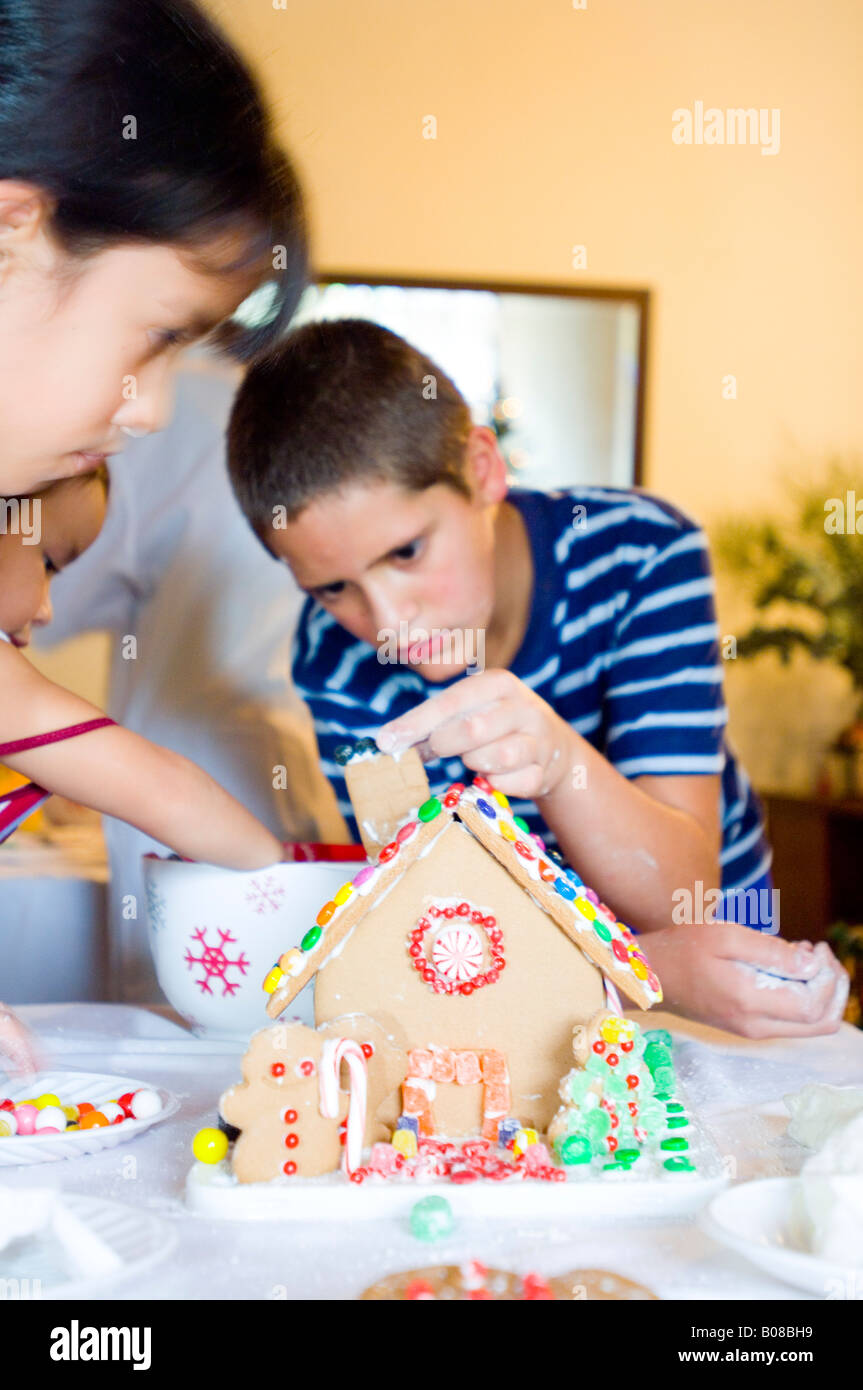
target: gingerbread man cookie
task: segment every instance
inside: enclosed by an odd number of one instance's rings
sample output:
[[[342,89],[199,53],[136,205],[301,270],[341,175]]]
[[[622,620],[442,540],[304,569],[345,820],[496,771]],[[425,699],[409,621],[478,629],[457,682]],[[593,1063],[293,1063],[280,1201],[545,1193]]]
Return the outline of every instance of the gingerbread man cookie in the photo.
[[[239,1182],[265,1181],[282,1176],[312,1177],[336,1170],[342,1159],[343,1137],[355,1153],[388,1134],[386,1125],[406,1069],[406,1053],[397,1040],[374,1020],[360,1013],[333,1020],[317,1031],[299,1023],[278,1024],[254,1034],[243,1060],[243,1081],[223,1094],[219,1108],[224,1120],[241,1131],[233,1151],[233,1171]],[[342,1137],[341,1126],[347,1121],[349,1131]]]

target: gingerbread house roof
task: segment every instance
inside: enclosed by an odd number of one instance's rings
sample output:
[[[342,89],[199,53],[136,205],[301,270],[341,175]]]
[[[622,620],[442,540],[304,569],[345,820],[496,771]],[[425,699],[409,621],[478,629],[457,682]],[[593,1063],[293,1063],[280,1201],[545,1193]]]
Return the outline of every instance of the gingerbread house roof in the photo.
[[[506,797],[481,776],[469,787],[454,783],[441,797],[432,796],[397,824],[392,839],[325,903],[300,946],[284,953],[265,979],[264,988],[270,995],[266,1012],[276,1019],[382,897],[456,819],[498,861],[545,913],[615,986],[619,987],[644,1010],[662,999],[661,987],[635,937],[571,868],[546,849],[540,837],[531,834],[525,821],[513,814]]]

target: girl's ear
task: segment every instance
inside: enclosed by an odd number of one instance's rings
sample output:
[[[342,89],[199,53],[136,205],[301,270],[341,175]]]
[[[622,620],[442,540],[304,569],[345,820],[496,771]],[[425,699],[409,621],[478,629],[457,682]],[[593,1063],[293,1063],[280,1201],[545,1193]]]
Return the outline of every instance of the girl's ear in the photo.
[[[15,180],[0,180],[0,280],[6,275],[15,257],[23,252],[47,232],[53,211],[52,201],[46,193],[35,185]]]
[[[500,502],[506,497],[508,490],[506,474],[506,464],[497,442],[497,437],[492,429],[486,426],[473,426],[468,439],[467,450],[467,467],[468,475],[475,498],[484,504]]]

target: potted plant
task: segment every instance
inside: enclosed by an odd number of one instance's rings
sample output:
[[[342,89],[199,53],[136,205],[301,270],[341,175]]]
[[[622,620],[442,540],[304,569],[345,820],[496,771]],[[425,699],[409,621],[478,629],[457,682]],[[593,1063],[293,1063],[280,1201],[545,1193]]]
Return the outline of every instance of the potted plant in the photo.
[[[841,795],[863,796],[863,480],[863,468],[852,469],[833,461],[819,482],[789,485],[797,516],[789,525],[770,518],[755,520],[734,517],[721,523],[716,530],[714,547],[718,559],[727,571],[741,578],[760,619],[737,639],[736,654],[744,658],[773,650],[786,665],[796,650],[806,650],[814,659],[832,661],[850,673],[857,702],[856,718],[839,735],[831,751],[831,783]]]

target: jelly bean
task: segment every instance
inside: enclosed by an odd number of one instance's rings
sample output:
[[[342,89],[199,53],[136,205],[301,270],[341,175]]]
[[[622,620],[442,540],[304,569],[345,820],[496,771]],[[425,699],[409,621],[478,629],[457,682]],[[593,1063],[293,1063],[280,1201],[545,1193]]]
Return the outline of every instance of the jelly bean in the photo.
[[[507,822],[501,820],[499,827],[502,837],[511,842],[517,842],[517,834]]]
[[[193,1138],[192,1149],[195,1157],[200,1163],[213,1164],[220,1162],[226,1156],[228,1149],[228,1137],[221,1129],[206,1127],[198,1131]]]
[[[40,1132],[47,1127],[61,1133],[66,1127],[66,1117],[62,1109],[58,1106],[45,1106],[39,1111],[35,1123],[35,1131]]]
[[[588,920],[593,921],[597,916],[595,907],[586,898],[579,896],[575,902],[576,909]]]
[[[151,1118],[162,1111],[163,1106],[161,1098],[157,1092],[151,1089],[145,1088],[134,1093],[131,1104],[132,1115],[136,1119],[142,1119]]]
[[[305,968],[305,964],[302,951],[298,948],[294,947],[280,956],[278,966],[284,973],[290,977],[294,977],[300,973]]]
[[[689,1149],[688,1141],[680,1136],[674,1136],[660,1141],[660,1148],[669,1151],[681,1151]]]
[[[473,780],[473,786],[480,790],[484,791],[488,793],[493,793],[494,789],[489,781],[481,775],[476,775]]]
[[[335,902],[331,900],[324,904],[318,913],[315,920],[317,925],[321,927],[325,926],[333,916],[336,910],[336,906]]]
[[[353,884],[347,881],[336,893],[333,899],[337,906],[343,905],[354,892]]]
[[[611,932],[608,927],[597,919],[592,922],[594,933],[603,941],[607,943],[611,940]]]
[[[491,794],[493,798],[502,808],[509,808],[509,801],[505,794],[497,790],[493,790]]]
[[[419,807],[418,816],[419,820],[425,823],[431,821],[441,813],[442,809],[442,803],[437,797],[432,796]]]
[[[109,1127],[109,1121],[99,1110],[91,1110],[80,1119],[79,1124],[80,1129],[87,1130],[94,1128]]]
[[[560,876],[554,881],[554,889],[561,897],[568,901],[575,899],[575,889],[564,877]]]
[[[695,1170],[695,1166],[686,1155],[679,1155],[665,1160],[664,1165],[665,1169],[671,1172],[690,1172]]]
[[[388,862],[393,859],[399,850],[399,844],[395,841],[387,844],[381,849],[378,855],[378,863],[383,864]]]
[[[29,1135],[35,1133],[35,1123],[39,1113],[34,1104],[24,1103],[16,1107],[14,1114],[18,1125],[18,1133],[22,1135]]]
[[[410,821],[404,825],[398,830],[395,838],[398,845],[402,845],[414,835],[418,829],[418,821]]]
[[[476,802],[477,809],[486,817],[493,820],[497,819],[497,814],[493,806],[483,798],[478,798]]]
[[[668,1116],[667,1123],[668,1128],[681,1128],[689,1126],[689,1121],[685,1116],[679,1115]]]
[[[675,1114],[682,1113],[685,1108],[683,1104],[679,1102],[671,1101],[666,1104],[666,1111],[670,1114]]]
[[[303,937],[301,943],[301,949],[305,952],[309,952],[317,945],[321,938],[322,934],[322,930],[320,925],[315,925]]]
[[[444,1197],[430,1196],[419,1200],[413,1207],[410,1214],[410,1229],[415,1238],[428,1242],[434,1242],[451,1234],[455,1224],[451,1207]]]
[[[278,987],[283,977],[283,972],[278,966],[274,966],[267,975],[264,980],[262,988],[267,994],[273,994]]]
[[[36,1098],[34,1103],[37,1109],[40,1110],[50,1107],[57,1108],[61,1106],[61,1101],[54,1093],[45,1093]]]

